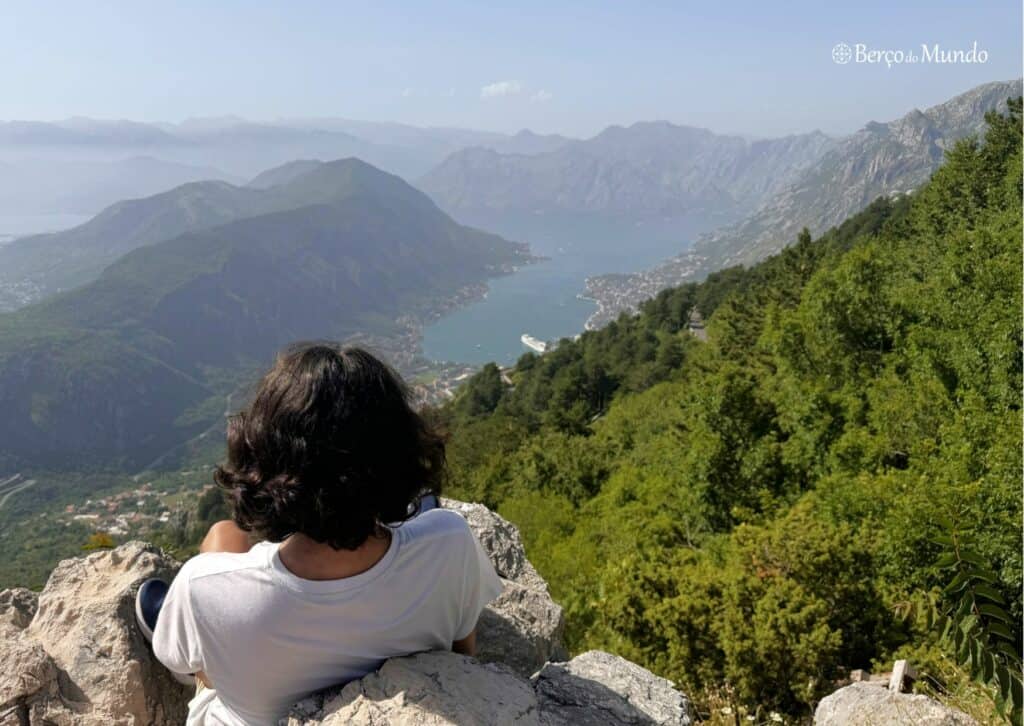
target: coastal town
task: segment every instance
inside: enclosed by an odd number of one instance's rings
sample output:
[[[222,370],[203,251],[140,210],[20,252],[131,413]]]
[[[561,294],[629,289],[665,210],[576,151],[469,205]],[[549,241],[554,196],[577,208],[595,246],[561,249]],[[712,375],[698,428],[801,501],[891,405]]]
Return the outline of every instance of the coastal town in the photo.
[[[636,273],[622,273],[602,275],[586,278],[586,290],[579,298],[594,302],[598,308],[585,323],[585,330],[596,330],[614,320],[623,312],[635,313],[643,301],[654,297],[661,291],[691,280],[704,261],[703,257],[692,252],[686,252],[665,262],[654,268]]]
[[[182,499],[180,491],[160,490],[154,487],[152,483],[144,483],[136,488],[114,494],[86,499],[82,504],[68,504],[54,518],[68,526],[74,523],[86,524],[90,529],[120,538],[141,534],[150,530],[156,525],[165,524],[170,521],[173,511]]]
[[[418,406],[436,406],[454,398],[457,388],[474,374],[478,368],[472,365],[453,363],[435,363],[423,362],[418,370],[414,368],[411,373],[405,372],[410,382],[414,404]]]

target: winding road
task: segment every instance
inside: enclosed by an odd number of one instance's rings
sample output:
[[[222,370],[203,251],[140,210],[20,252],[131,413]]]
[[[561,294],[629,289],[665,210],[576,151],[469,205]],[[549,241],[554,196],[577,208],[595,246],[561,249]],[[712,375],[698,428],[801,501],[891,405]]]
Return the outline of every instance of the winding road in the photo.
[[[17,473],[12,476],[4,480],[0,481],[0,510],[4,507],[10,497],[17,493],[29,488],[37,483],[35,479],[22,479],[21,473]]]

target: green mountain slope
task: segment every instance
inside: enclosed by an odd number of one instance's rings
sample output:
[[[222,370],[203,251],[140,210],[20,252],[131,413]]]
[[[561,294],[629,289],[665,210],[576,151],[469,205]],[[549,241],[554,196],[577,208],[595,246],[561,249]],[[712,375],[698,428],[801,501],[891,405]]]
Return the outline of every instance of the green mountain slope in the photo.
[[[330,204],[344,200],[354,194],[372,190],[381,195],[399,195],[408,203],[424,208],[429,202],[410,187],[356,159],[344,159],[332,162],[295,162],[266,172],[245,188],[215,181],[189,183],[147,198],[123,201],[113,205],[88,222],[70,230],[20,239],[0,248],[0,310],[10,310],[96,279],[105,267],[127,252],[190,232],[208,229],[234,220],[319,204]]]
[[[491,366],[472,379],[456,400],[436,413],[452,431],[450,454],[454,495],[483,501],[520,525],[531,557],[567,609],[571,648],[606,647],[673,679],[705,705],[727,699],[737,716],[778,709],[802,718],[848,669],[882,666],[908,656],[962,706],[992,717],[991,697],[958,668],[924,625],[895,616],[931,590],[938,594],[952,574],[933,565],[954,527],[958,541],[973,541],[997,601],[1006,601],[1014,619],[989,644],[997,659],[1018,670],[1021,639],[1021,251],[1022,221],[1021,104],[1018,98],[1007,117],[990,114],[984,143],[966,140],[950,148],[943,166],[916,193],[893,201],[883,198],[815,240],[805,230],[788,248],[752,268],[731,268],[658,295],[635,317],[626,316],[540,357],[528,354],[508,373],[511,385]],[[707,318],[706,343],[688,330],[695,308]]]
[[[742,220],[703,236],[691,248],[651,269],[633,274],[598,276],[587,281],[588,295],[598,301],[603,310],[590,321],[597,326],[624,310],[631,309],[660,290],[703,277],[711,271],[738,264],[750,265],[775,253],[794,240],[803,227],[816,235],[843,221],[883,195],[896,196],[913,191],[923,184],[941,163],[945,152],[959,139],[983,131],[986,112],[1005,109],[1007,99],[1021,94],[1021,80],[983,84],[924,111],[914,109],[902,117],[885,123],[871,122],[858,132],[837,141],[829,150],[762,198],[760,206]]]
[[[855,134],[844,139],[803,173],[796,182],[773,198],[749,220],[700,241],[698,253],[708,255],[708,270],[735,264],[750,264],[776,252],[804,226],[818,234],[861,209],[879,196],[909,192],[920,186],[942,162],[944,153],[956,140],[983,130],[985,114],[992,109],[1005,110],[1006,99],[1021,95],[1021,80],[984,84],[924,111],[914,109],[901,118],[886,123],[872,122]]]
[[[0,317],[0,434],[5,464],[32,463],[66,467],[87,464],[144,463],[209,425],[222,414],[224,397],[249,368],[267,364],[273,352],[293,341],[314,338],[342,339],[357,333],[389,334],[397,331],[396,318],[427,312],[465,286],[478,283],[528,259],[523,246],[454,223],[421,194],[397,178],[357,161],[324,164],[302,183],[288,186],[291,204],[305,197],[312,205],[243,219],[137,249],[119,259],[88,285]]]

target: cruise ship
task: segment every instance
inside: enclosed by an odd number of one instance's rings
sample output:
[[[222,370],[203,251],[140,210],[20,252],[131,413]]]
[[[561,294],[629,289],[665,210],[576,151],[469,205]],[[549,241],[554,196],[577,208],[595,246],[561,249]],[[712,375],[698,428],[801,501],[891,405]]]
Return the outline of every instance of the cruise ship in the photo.
[[[521,341],[525,346],[538,353],[544,353],[548,348],[548,344],[528,334],[524,333],[521,337]]]

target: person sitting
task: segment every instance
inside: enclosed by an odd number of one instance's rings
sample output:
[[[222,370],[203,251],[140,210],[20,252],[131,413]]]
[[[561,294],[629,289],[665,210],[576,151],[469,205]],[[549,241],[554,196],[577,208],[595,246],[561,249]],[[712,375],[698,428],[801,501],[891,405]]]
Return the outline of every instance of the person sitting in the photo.
[[[197,556],[185,563],[171,585],[149,580],[140,589],[136,608],[143,631],[150,633],[155,656],[176,675],[194,674],[198,692],[189,705],[188,724],[274,724],[300,699],[320,689],[354,680],[378,668],[387,658],[441,648],[474,655],[476,626],[481,610],[503,590],[490,560],[460,514],[435,507],[445,471],[445,441],[411,408],[407,391],[397,374],[365,350],[309,343],[284,352],[259,385],[250,406],[228,422],[226,462],[215,470],[215,482],[226,492],[234,519],[212,525]]]

